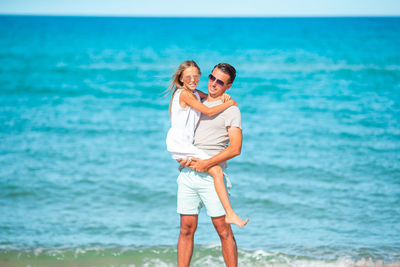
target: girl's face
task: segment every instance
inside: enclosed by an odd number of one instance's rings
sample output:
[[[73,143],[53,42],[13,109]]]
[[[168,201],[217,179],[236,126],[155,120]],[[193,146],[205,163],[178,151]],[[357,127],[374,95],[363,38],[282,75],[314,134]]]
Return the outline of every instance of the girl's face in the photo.
[[[199,80],[201,76],[199,70],[195,67],[190,67],[186,69],[185,69],[182,74],[180,80],[183,84],[183,87],[192,91],[194,91],[196,88],[198,84]]]

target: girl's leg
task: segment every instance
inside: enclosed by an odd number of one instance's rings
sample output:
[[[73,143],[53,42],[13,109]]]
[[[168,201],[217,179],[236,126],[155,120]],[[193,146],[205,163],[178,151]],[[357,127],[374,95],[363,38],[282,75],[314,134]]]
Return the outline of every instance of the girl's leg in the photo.
[[[221,167],[217,165],[212,167],[208,170],[208,173],[212,176],[213,176],[215,188],[219,198],[225,210],[226,214],[225,219],[226,223],[239,225],[237,226],[242,227],[247,224],[248,220],[249,219],[243,220],[233,211],[233,210],[229,201],[228,195],[226,189],[224,181],[223,172]]]

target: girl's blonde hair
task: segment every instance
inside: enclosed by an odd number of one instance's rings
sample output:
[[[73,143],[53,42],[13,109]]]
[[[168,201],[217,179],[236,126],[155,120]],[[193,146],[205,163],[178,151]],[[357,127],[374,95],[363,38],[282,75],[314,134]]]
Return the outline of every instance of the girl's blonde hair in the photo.
[[[176,71],[172,76],[172,81],[170,87],[166,90],[166,94],[167,96],[170,92],[171,94],[171,98],[169,106],[169,114],[171,117],[171,109],[173,98],[175,93],[179,88],[183,88],[183,84],[181,81],[181,77],[183,73],[186,69],[190,67],[194,67],[198,69],[199,73],[200,74],[201,74],[199,66],[192,60],[188,60],[183,62],[182,62]]]

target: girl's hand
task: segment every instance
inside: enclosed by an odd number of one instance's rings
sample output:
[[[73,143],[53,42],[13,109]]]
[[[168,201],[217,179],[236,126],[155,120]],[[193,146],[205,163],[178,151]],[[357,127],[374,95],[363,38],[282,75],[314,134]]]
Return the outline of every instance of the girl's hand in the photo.
[[[229,94],[224,93],[222,96],[222,99],[224,103],[231,99],[231,98]]]
[[[231,99],[227,101],[232,102],[232,105],[237,106],[238,106],[238,103],[232,99]]]

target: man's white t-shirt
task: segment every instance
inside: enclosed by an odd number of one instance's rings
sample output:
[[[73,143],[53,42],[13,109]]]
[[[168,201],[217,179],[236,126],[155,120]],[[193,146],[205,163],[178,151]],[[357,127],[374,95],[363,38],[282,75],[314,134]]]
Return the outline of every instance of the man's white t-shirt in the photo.
[[[227,127],[237,127],[241,129],[241,114],[239,108],[236,106],[231,106],[222,112],[216,115],[209,117],[202,113],[199,122],[195,131],[194,140],[194,146],[202,150],[211,156],[216,155],[223,150],[229,145],[229,137]],[[205,101],[203,102],[206,106],[211,107],[222,104],[222,100],[218,100],[211,102]],[[220,165],[226,168],[226,161]]]

